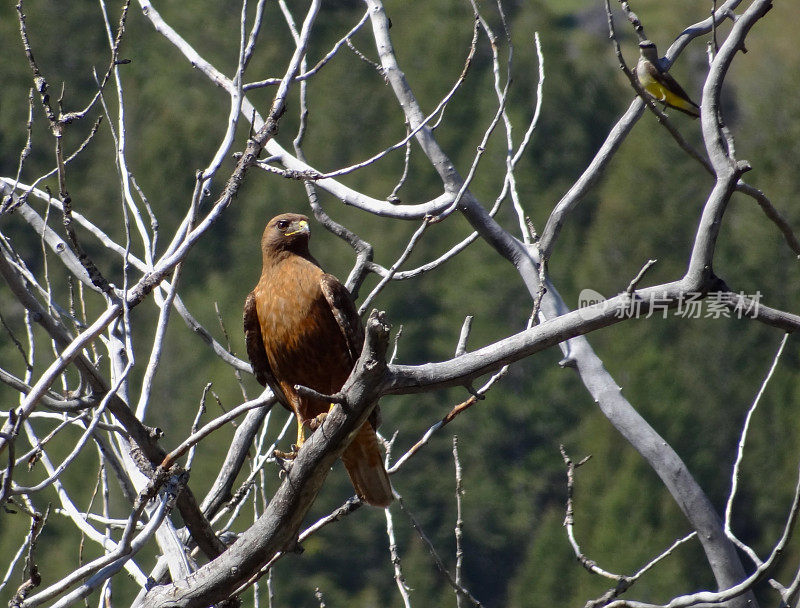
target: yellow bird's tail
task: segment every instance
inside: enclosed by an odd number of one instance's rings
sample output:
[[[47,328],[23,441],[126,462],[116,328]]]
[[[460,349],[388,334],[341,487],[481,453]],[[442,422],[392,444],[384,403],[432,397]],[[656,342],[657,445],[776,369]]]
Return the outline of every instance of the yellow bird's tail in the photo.
[[[673,79],[674,87],[671,89],[660,83],[656,83],[644,89],[654,97],[654,98],[670,107],[678,110],[695,118],[700,118],[700,109],[698,105],[692,101],[679,85]]]

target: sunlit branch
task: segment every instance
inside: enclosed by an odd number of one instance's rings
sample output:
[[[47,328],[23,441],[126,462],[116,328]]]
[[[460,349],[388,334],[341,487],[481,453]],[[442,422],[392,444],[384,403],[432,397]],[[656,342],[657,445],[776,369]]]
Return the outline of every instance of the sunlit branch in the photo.
[[[334,45],[332,49],[309,70],[299,74],[294,78],[294,82],[302,82],[306,81],[318,72],[337,54],[339,50],[366,22],[368,18],[368,12],[365,12],[357,24],[343,37]],[[272,78],[245,84],[243,88],[246,91],[257,88],[277,85],[281,82],[279,78]]]
[[[366,298],[359,308],[359,314],[363,314],[367,310],[374,299],[386,285],[392,280],[393,276],[398,269],[408,258],[411,254],[415,246],[431,222],[426,218],[410,238],[406,248],[378,284]]]
[[[606,605],[610,608],[683,608],[719,605],[750,591],[755,583],[763,577],[775,564],[782,554],[787,544],[791,538],[800,508],[800,475],[797,482],[793,499],[781,536],[773,547],[768,557],[749,575],[738,583],[726,589],[717,592],[705,591],[680,596],[675,598],[663,605],[627,600],[617,600]]]
[[[458,449],[458,438],[455,434],[453,437],[453,455],[455,470],[456,523],[454,532],[455,536],[456,550],[455,582],[458,586],[462,586],[463,580],[463,560],[464,556],[463,541],[463,531],[464,525],[462,509],[463,483],[462,467],[459,456]],[[464,608],[466,598],[463,593],[457,592],[457,608]]]
[[[726,503],[724,515],[724,525],[725,533],[739,548],[747,554],[756,566],[760,565],[761,561],[753,550],[739,539],[733,532],[731,528],[733,505],[738,489],[740,467],[743,459],[746,442],[751,422],[756,410],[769,382],[773,375],[779,362],[785,346],[789,336],[787,332],[783,337],[774,357],[773,361],[748,411],[743,424],[738,444],[736,457],[731,474],[731,488]]]
[[[217,430],[246,411],[265,405],[271,397],[271,393],[265,391],[262,395],[255,399],[244,403],[232,409],[226,413],[205,424],[202,428],[191,434],[177,447],[167,454],[160,466],[168,468],[184,455],[189,448],[207,436],[214,431]]]
[[[402,497],[396,496],[402,510],[409,519],[413,528],[433,559],[438,571],[458,594],[475,606],[479,607],[484,606],[469,590],[457,583],[453,576],[447,568],[436,550],[433,544],[423,530],[418,520],[409,509]]]
[[[170,509],[176,492],[179,481],[175,480],[162,496],[158,506],[147,525],[134,537],[135,523],[150,496],[140,502],[139,508],[135,509],[129,518],[121,539],[115,550],[77,569],[54,585],[27,599],[24,603],[20,604],[20,608],[32,608],[59,595],[87,576],[94,574],[75,590],[52,605],[61,607],[68,606],[77,599],[84,597],[90,593],[101,583],[124,566],[144,545],[160,526]]]
[[[394,532],[394,524],[390,508],[386,508],[384,511],[386,522],[386,529],[389,546],[390,559],[394,569],[394,576],[397,588],[402,600],[404,608],[411,608],[409,591],[411,590],[406,581],[401,568],[401,561]]]
[[[101,533],[88,523],[82,512],[75,506],[66,489],[57,477],[53,483],[62,507],[65,512],[79,530],[94,542],[105,548],[106,552],[112,552],[118,549],[118,544]],[[146,583],[147,578],[138,566],[131,559],[125,562],[125,568],[137,583],[143,587]],[[53,475],[55,470],[46,452],[41,452],[41,461],[49,475]],[[24,426],[30,442],[34,444],[38,441],[35,434],[29,424],[25,422]]]

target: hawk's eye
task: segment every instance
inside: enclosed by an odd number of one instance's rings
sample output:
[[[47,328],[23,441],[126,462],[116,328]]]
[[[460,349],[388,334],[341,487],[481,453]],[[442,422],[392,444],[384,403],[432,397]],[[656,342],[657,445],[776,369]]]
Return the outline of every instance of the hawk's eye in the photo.
[[[281,220],[276,223],[278,229],[283,231],[287,229],[290,223],[288,220]]]

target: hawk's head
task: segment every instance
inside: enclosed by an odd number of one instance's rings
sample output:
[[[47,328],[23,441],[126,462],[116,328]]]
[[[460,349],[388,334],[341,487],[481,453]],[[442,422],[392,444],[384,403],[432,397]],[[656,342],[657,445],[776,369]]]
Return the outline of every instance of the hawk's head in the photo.
[[[310,233],[308,218],[304,215],[292,213],[285,213],[272,218],[267,224],[262,237],[262,252],[266,254],[271,253],[278,253],[282,251],[289,251],[305,255],[308,251],[308,244]]]

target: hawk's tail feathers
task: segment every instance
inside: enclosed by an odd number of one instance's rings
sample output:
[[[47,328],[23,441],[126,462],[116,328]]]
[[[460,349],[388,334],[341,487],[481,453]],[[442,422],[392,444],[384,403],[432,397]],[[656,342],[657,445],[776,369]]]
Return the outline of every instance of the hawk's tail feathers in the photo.
[[[358,432],[352,442],[343,453],[341,458],[358,496],[367,503],[377,507],[384,508],[390,505],[393,499],[393,492],[378,444],[377,436],[371,424],[367,420]]]

